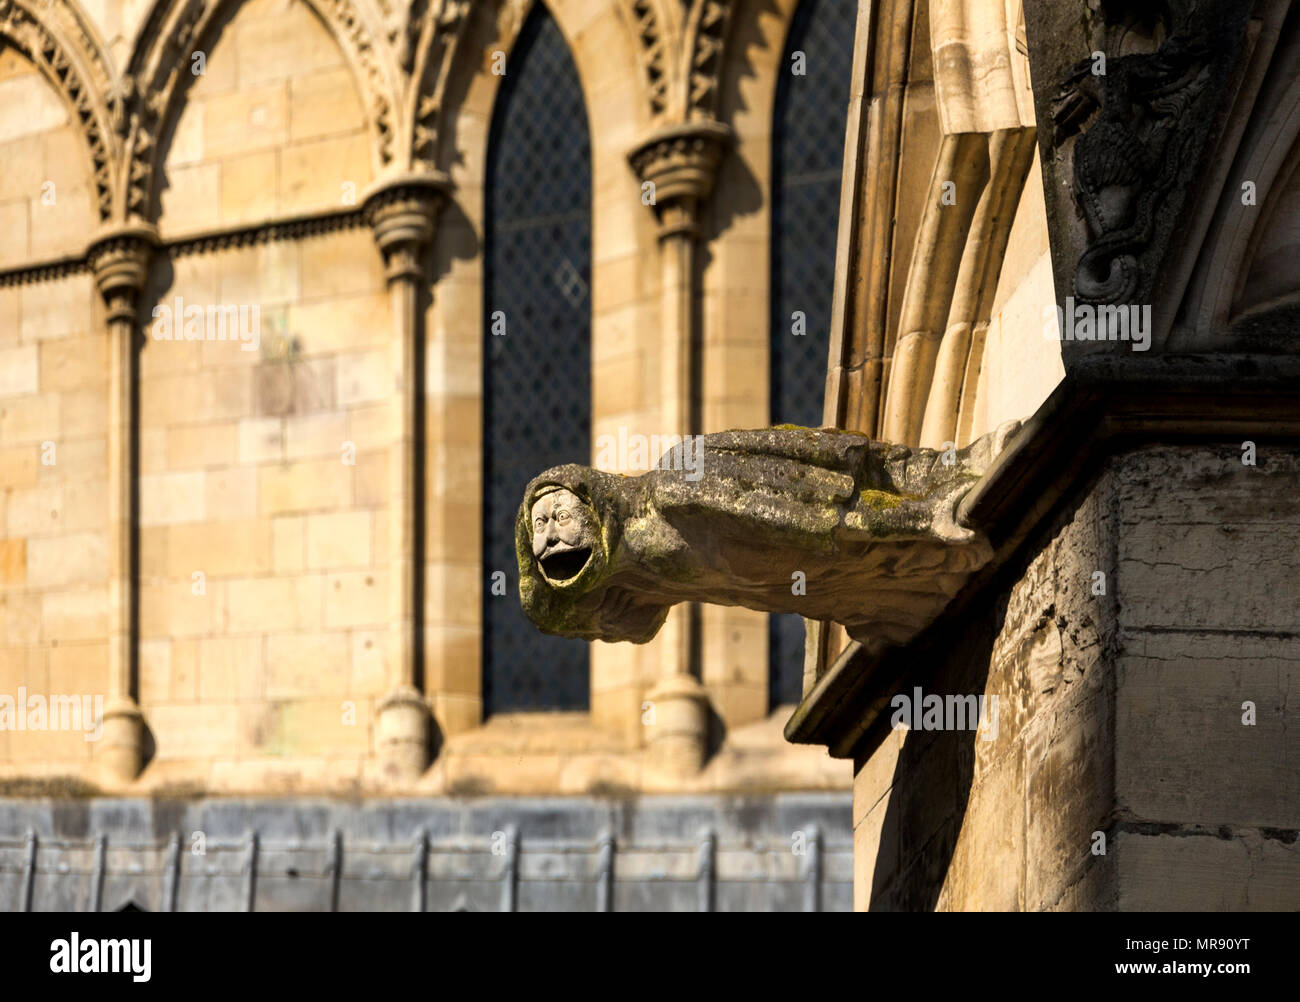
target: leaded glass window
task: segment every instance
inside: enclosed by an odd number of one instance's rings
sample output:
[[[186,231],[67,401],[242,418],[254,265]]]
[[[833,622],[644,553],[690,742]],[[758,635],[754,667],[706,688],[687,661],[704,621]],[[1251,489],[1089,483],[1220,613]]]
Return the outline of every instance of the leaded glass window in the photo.
[[[771,278],[771,422],[820,426],[827,364],[843,154],[857,8],[856,0],[802,0],[793,18],[777,86],[773,130]],[[802,619],[794,614],[770,617],[769,685],[772,705],[797,702],[801,693],[804,634]]]
[[[536,3],[510,55],[495,106],[488,143],[485,234],[484,505],[483,697],[486,713],[521,710],[580,710],[589,707],[588,643],[542,635],[520,610],[513,524],[527,481],[543,468],[567,462],[589,463],[591,410],[590,376],[591,170],[587,115],[577,72],[555,20],[541,3]],[[504,570],[509,586],[507,596],[492,595],[491,575]]]

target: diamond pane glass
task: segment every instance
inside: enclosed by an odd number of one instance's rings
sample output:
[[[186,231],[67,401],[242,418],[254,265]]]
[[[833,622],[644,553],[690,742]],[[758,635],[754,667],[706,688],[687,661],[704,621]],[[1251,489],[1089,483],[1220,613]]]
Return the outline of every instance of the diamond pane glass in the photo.
[[[771,421],[817,427],[821,424],[827,362],[843,152],[857,8],[855,0],[801,0],[793,20],[777,88],[773,129],[771,405]],[[772,705],[797,702],[801,695],[804,635],[803,620],[797,615],[770,616],[769,682]],[[799,322],[805,334],[795,334]]]
[[[488,152],[485,237],[484,514],[483,689],[485,712],[586,709],[589,701],[588,643],[542,635],[520,610],[513,522],[527,482],[543,469],[560,463],[590,461],[590,144],[585,104],[575,67],[555,21],[541,3],[534,6],[510,55],[493,116]],[[504,570],[509,594],[492,596],[491,575]],[[493,334],[502,319],[505,335]]]

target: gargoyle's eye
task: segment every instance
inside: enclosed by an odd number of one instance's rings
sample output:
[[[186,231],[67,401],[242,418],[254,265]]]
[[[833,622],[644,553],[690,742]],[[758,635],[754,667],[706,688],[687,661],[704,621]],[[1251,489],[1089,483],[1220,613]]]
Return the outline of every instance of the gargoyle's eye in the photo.
[[[555,515],[557,521],[563,523],[569,521],[571,517],[570,513],[566,510],[562,510]]]
[[[535,521],[535,528],[539,530],[545,527],[545,519],[539,516]]]

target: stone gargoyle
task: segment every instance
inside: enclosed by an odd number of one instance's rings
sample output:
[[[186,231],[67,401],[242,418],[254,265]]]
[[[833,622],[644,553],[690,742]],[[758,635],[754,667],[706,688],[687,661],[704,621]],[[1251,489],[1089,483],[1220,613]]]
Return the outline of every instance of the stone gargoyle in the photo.
[[[674,604],[691,600],[842,623],[851,637],[874,648],[904,643],[932,621],[972,573],[993,555],[983,535],[958,523],[956,507],[1019,426],[1016,421],[960,450],[912,449],[875,442],[857,433],[790,427],[710,434],[669,451],[650,472],[632,478],[573,464],[551,468],[529,482],[515,525],[523,609],[542,632],[576,638],[643,643],[653,639]],[[694,464],[685,450],[696,446]]]

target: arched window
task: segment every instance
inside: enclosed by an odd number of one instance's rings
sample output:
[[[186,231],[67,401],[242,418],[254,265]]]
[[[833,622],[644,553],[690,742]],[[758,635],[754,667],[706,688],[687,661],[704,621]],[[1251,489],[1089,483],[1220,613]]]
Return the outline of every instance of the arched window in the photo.
[[[556,22],[540,2],[526,20],[510,56],[495,105],[489,138],[486,176],[483,539],[486,580],[483,605],[483,691],[485,711],[585,709],[589,703],[589,659],[587,642],[544,636],[520,611],[514,536],[515,516],[528,480],[552,464],[589,461],[591,410],[590,375],[591,169],[587,115],[577,72]],[[505,571],[507,595],[493,595],[492,572]]]
[[[771,273],[771,422],[817,427],[821,424],[826,371],[847,106],[849,96],[857,5],[853,0],[802,0],[793,18],[776,90],[773,132]],[[801,618],[794,614],[770,618],[769,683],[771,705],[797,702],[801,693],[804,633]]]

